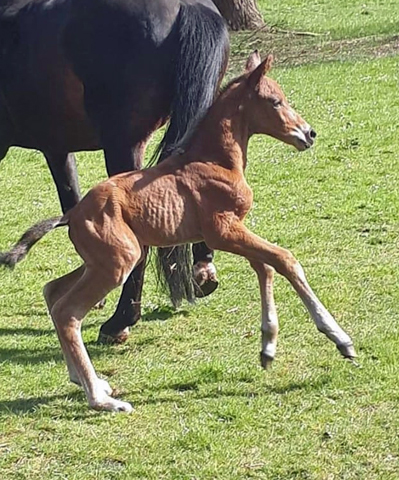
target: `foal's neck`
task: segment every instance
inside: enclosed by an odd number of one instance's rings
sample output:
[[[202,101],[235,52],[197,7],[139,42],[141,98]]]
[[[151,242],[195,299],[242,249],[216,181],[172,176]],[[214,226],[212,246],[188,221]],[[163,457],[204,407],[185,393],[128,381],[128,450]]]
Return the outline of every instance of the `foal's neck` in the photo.
[[[221,165],[226,168],[233,170],[238,170],[244,172],[247,162],[247,151],[248,141],[250,136],[247,122],[242,104],[243,94],[243,87],[241,85],[231,87],[218,98],[201,123],[189,146],[189,153],[195,158],[200,158]]]

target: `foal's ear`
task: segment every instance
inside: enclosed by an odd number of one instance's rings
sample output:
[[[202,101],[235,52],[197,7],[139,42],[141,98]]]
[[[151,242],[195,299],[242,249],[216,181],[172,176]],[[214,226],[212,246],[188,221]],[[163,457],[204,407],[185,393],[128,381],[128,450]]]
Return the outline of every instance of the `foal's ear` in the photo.
[[[245,71],[247,72],[245,73],[250,73],[254,71],[261,63],[261,58],[257,49],[253,53],[251,53],[247,60],[246,67]]]
[[[260,63],[260,64],[250,75],[248,80],[252,88],[256,88],[259,84],[262,78],[271,68],[273,61],[273,55],[269,54],[264,61]]]

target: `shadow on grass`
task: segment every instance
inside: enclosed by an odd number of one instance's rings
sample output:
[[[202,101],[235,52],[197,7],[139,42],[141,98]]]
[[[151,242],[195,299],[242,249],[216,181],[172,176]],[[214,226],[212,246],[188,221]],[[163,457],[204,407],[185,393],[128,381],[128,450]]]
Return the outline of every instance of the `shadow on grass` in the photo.
[[[48,312],[46,310],[42,309],[32,309],[24,311],[14,311],[16,310],[9,311],[5,308],[1,315],[2,317],[7,318],[15,319],[15,317],[23,317],[32,318],[32,316],[39,317],[44,317],[49,318]]]
[[[132,399],[134,405],[139,406],[153,405],[169,403],[183,405],[188,402],[222,398],[235,398],[250,399],[262,397],[266,398],[272,395],[286,395],[298,391],[313,392],[318,391],[330,383],[331,379],[327,375],[313,380],[308,379],[301,382],[290,382],[285,385],[267,388],[266,390],[260,390],[259,386],[255,386],[244,388],[241,386],[227,388],[218,382],[213,381],[205,382],[201,379],[183,383],[175,383],[161,387],[156,392],[160,397],[154,398],[154,391],[149,391],[146,398],[139,394],[136,399]],[[201,392],[200,387],[206,385],[211,387],[213,391]]]
[[[50,319],[49,319],[47,328],[22,327],[0,327],[0,336],[15,335],[39,336],[43,336],[50,335],[55,336],[56,332],[54,327]],[[87,324],[83,323],[82,326],[82,331],[86,331],[95,328],[99,328],[99,325],[88,322]]]
[[[288,394],[297,391],[303,390],[308,391],[312,391],[319,390],[323,387],[327,385],[331,382],[331,378],[328,376],[323,376],[314,380],[308,379],[300,382],[294,381],[284,385],[271,387],[268,388],[268,392],[280,395]]]
[[[79,411],[76,410],[76,405],[69,404],[70,407],[67,411],[64,406],[61,411],[63,415],[57,414],[57,418],[62,418],[66,420],[83,420],[91,417],[97,413],[93,410],[89,409],[85,399],[85,395],[83,390],[77,390],[74,392],[65,394],[37,397],[33,397],[24,399],[6,400],[0,401],[0,418],[15,415],[34,413],[42,407],[44,406],[55,407],[59,407],[59,401],[64,401],[75,400],[78,402],[83,402],[82,406],[79,406]],[[55,418],[53,414],[51,418]]]
[[[61,346],[51,347],[36,349],[22,347],[20,348],[0,348],[0,362],[6,362],[25,365],[34,365],[42,363],[53,362],[59,363],[60,362],[64,363],[64,359],[61,350]],[[94,344],[88,350],[91,358],[98,358],[105,354],[109,351],[110,347]],[[88,342],[86,345],[90,345]]]
[[[14,335],[18,334],[19,335],[42,336],[53,334],[55,333],[55,329],[50,326],[50,327],[46,329],[42,328],[33,328],[29,327],[15,328],[16,327],[10,328],[0,328],[0,336],[10,335]]]
[[[158,321],[165,321],[170,319],[176,316],[182,316],[186,317],[190,314],[188,310],[177,310],[170,306],[165,306],[161,307],[158,307],[149,312],[142,315],[141,321],[145,322]]]
[[[6,400],[0,401],[0,414],[5,413],[12,413],[16,414],[33,412],[39,407],[43,405],[48,405],[57,400],[64,400],[68,397],[69,398],[78,398],[82,396],[82,392],[78,391],[68,395],[57,395],[38,397],[34,397],[23,399]]]
[[[150,390],[144,394],[137,390],[120,392],[116,396],[130,402],[135,406],[145,406],[167,404],[175,404],[183,406],[189,403],[215,399],[234,398],[245,400],[250,400],[256,398],[267,398],[276,394],[283,395],[300,390],[311,392],[319,391],[331,381],[327,375],[313,380],[308,379],[301,382],[291,382],[281,386],[268,388],[265,390],[255,386],[244,388],[240,385],[233,387],[227,387],[222,384],[211,379],[206,383],[203,378],[183,383],[174,383]],[[67,411],[62,409],[62,418],[69,420],[90,418],[94,413],[87,405],[84,392],[78,388],[72,393],[22,399],[6,400],[0,401],[0,415],[33,413],[42,406],[56,404],[59,400],[64,401],[72,399],[83,402],[82,410],[77,413],[76,406],[70,405]],[[200,391],[201,386],[207,386],[211,390],[205,391]]]
[[[141,319],[142,322],[161,321],[165,321],[177,316],[182,316],[186,317],[190,314],[188,310],[176,310],[172,307],[168,307],[158,307],[151,311],[144,314]],[[4,327],[0,327],[0,336],[15,335],[43,336],[48,335],[55,335],[55,330],[49,319],[49,328],[15,327],[10,328]],[[100,329],[101,323],[105,323],[103,322],[93,324],[93,323],[82,324],[82,332],[92,329]],[[4,315],[2,316],[11,318],[17,316],[29,316],[25,313],[18,312],[14,315]],[[85,344],[93,344],[96,342],[88,342]],[[48,316],[47,313],[42,316]]]
[[[255,39],[253,32],[244,31],[235,33],[232,37],[230,70],[240,71],[242,62],[254,48],[267,53],[271,48],[278,53],[276,65],[296,66],[315,63],[319,64],[328,62],[369,58],[379,58],[397,54],[399,39],[397,34],[370,35],[365,37],[342,39],[332,39],[327,34],[313,36],[292,34],[288,31],[284,33],[276,31],[262,30],[257,32]]]
[[[232,389],[216,389],[206,392],[199,392],[193,389],[189,391],[168,392],[167,391],[161,392],[159,396],[155,398],[154,395],[149,394],[146,398],[142,395],[135,397],[131,397],[128,401],[132,401],[133,406],[143,406],[169,404],[183,406],[193,402],[201,402],[205,400],[228,398],[239,398],[248,400],[265,395],[261,393],[252,391],[243,392]],[[125,398],[129,398],[129,396],[125,394]]]
[[[64,361],[61,352],[61,348],[32,349],[28,348],[0,348],[0,362],[6,362],[25,365],[32,365],[54,361],[59,362]]]
[[[0,401],[0,417],[12,414],[16,415],[34,413],[43,406],[52,406],[56,407],[59,401],[74,400],[83,402],[82,411],[76,414],[76,406],[70,404],[67,411],[63,408],[62,418],[67,419],[72,419],[85,418],[92,415],[93,411],[88,407],[83,390],[78,390],[75,392],[66,394],[37,397],[32,397],[24,399],[4,400]],[[126,401],[131,402],[133,406],[144,406],[166,404],[174,404],[183,405],[188,403],[188,401],[192,402],[210,399],[234,397],[237,398],[253,398],[260,395],[258,393],[250,392],[246,393],[231,391],[218,391],[203,393],[197,393],[186,398],[180,395],[175,393],[168,396],[161,396],[158,398],[149,397],[145,398],[141,397],[137,397],[137,392],[130,397],[129,392],[124,391],[122,395],[117,395],[117,398],[122,398]]]

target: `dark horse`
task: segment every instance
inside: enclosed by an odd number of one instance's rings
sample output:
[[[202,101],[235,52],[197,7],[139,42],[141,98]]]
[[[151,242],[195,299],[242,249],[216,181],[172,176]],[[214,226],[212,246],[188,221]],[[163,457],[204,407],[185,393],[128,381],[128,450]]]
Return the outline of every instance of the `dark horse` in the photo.
[[[33,148],[43,152],[55,182],[63,211],[71,209],[80,199],[77,173],[73,151],[104,149],[107,172],[111,175],[141,168],[146,145],[152,133],[170,119],[169,125],[158,149],[158,160],[165,158],[184,138],[186,133],[204,114],[211,104],[227,66],[229,43],[226,25],[211,0],[0,0],[0,160],[5,156],[10,146]],[[126,282],[115,314],[101,327],[100,338],[123,341],[129,329],[140,317],[140,302],[144,271],[143,267],[136,269]],[[192,299],[191,269],[185,257],[186,246],[167,252],[168,266],[164,266],[171,288],[172,299],[176,302],[183,298]],[[212,251],[200,243],[193,251],[199,274],[212,283],[213,277]]]

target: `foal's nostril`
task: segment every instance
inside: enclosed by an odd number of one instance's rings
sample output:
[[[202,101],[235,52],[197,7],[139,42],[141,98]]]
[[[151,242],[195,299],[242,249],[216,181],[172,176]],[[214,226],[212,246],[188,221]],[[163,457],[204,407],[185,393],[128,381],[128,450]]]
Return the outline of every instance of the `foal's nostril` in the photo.
[[[311,129],[309,133],[310,137],[313,139],[315,139],[317,135],[315,131],[312,129]]]

